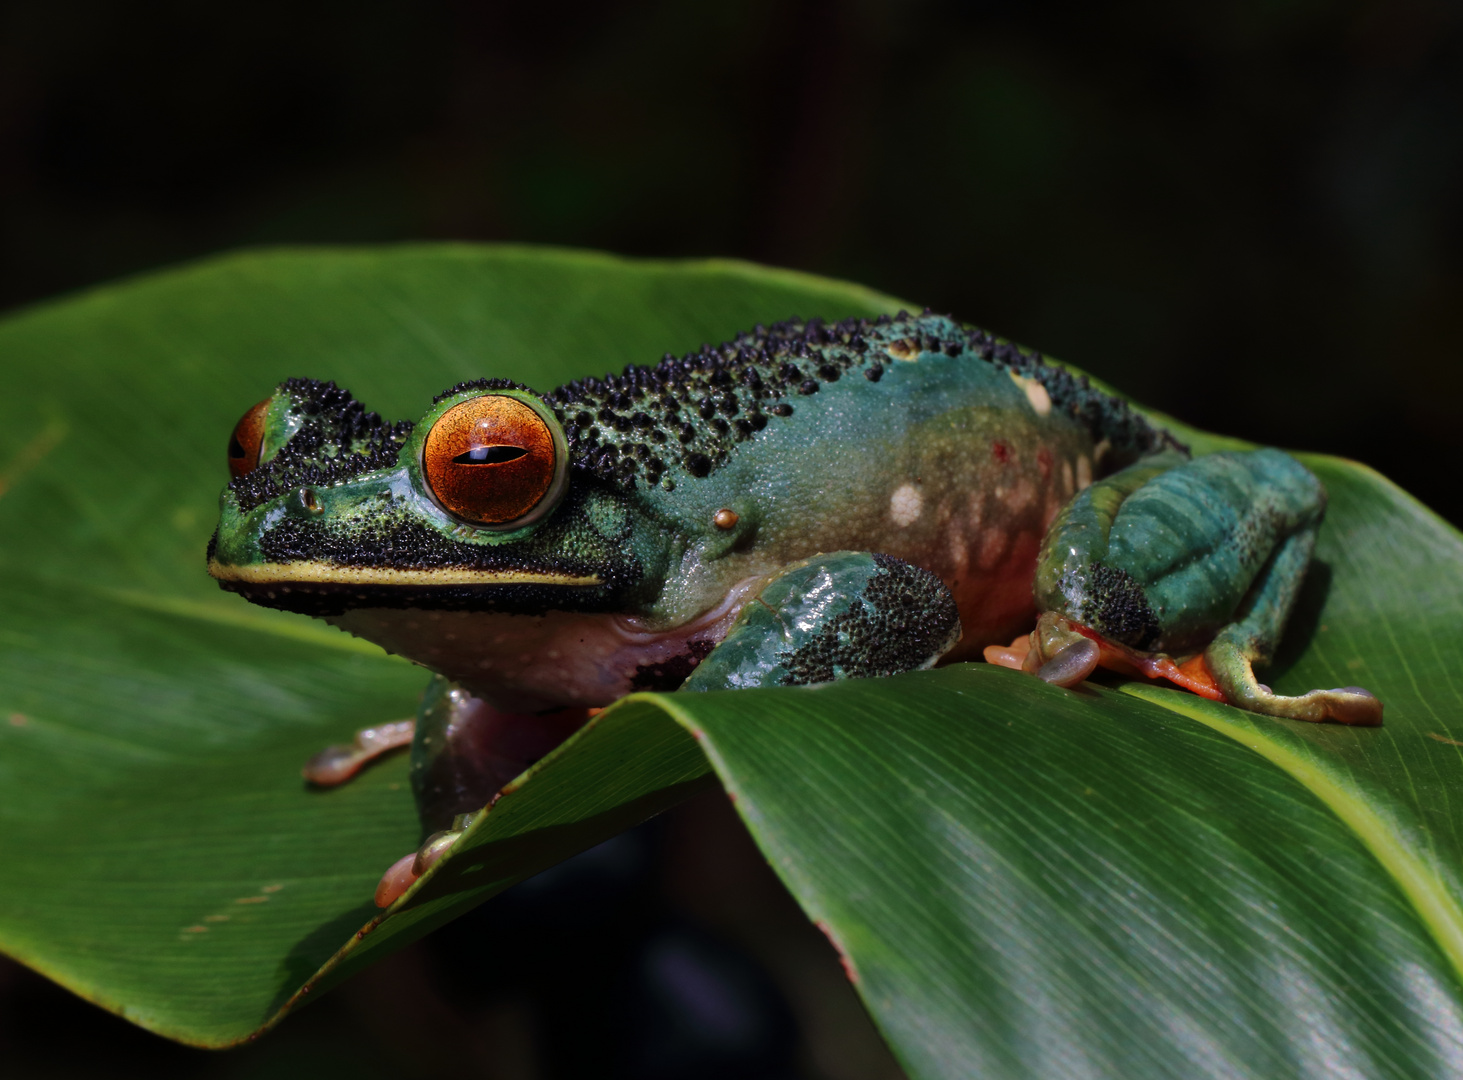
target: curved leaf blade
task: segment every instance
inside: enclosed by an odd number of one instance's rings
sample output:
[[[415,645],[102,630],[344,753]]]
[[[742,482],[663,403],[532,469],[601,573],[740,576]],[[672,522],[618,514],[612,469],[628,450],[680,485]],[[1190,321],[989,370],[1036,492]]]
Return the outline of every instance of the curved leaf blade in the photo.
[[[1065,692],[980,664],[888,680],[760,695],[755,707],[721,694],[666,700],[702,743],[758,842],[792,891],[838,946],[862,996],[912,1076],[1110,1077],[1439,1076],[1463,1070],[1463,1018],[1455,972],[1407,900],[1353,833],[1311,791],[1232,741],[1149,704],[1101,687]]]

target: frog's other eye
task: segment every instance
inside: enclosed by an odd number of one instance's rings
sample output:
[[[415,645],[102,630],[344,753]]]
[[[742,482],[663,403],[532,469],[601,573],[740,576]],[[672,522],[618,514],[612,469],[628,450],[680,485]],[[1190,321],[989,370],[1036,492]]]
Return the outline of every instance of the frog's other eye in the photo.
[[[252,407],[241,417],[230,436],[228,446],[228,460],[231,476],[237,478],[245,476],[258,466],[264,438],[266,415],[271,399],[265,399]]]
[[[561,494],[566,476],[567,454],[551,413],[546,416],[518,397],[492,393],[463,401],[444,412],[428,433],[423,446],[423,476],[430,493],[447,512],[464,521],[497,528],[517,528],[532,522],[550,510]]]

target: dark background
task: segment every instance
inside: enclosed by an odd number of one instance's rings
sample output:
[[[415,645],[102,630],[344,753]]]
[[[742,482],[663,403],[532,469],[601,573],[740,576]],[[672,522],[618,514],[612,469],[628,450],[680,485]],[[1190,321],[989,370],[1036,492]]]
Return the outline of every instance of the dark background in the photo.
[[[713,4],[653,2],[136,4],[58,1],[0,4],[0,309],[238,245],[445,239],[542,242],[657,256],[730,255],[849,278],[952,313],[1087,368],[1143,401],[1198,425],[1272,444],[1345,454],[1380,468],[1456,523],[1463,518],[1453,447],[1463,364],[1463,17],[1454,3],[1261,0],[1229,4],[759,0]],[[464,955],[537,904],[508,898],[494,915],[376,969],[242,1055],[178,1051],[87,1008],[12,966],[0,968],[0,1058],[44,1076],[88,1075],[107,1054],[173,1075],[250,1075],[266,1066],[329,1075],[331,1063],[371,1075],[578,1075],[546,1048],[566,986],[601,995],[617,960],[574,950],[671,927],[768,975],[766,1034],[806,1076],[888,1076],[890,1070],[817,944],[722,812],[702,807],[655,828],[642,861],[607,907],[630,923],[603,922],[592,889],[565,886],[558,945],[537,957]],[[721,824],[731,876],[710,890],[694,844],[674,841],[698,815]],[[463,972],[480,970],[497,994],[464,990]]]
[[[729,255],[851,278],[979,324],[1089,369],[1143,401],[1199,425],[1273,444],[1347,454],[1382,469],[1454,521],[1463,520],[1463,494],[1451,453],[1463,373],[1463,32],[1458,5],[1422,0],[1251,0],[1228,4],[771,0],[731,2],[375,2],[146,5],[54,0],[0,7],[0,308],[242,244],[449,239],[531,241],[660,256]]]

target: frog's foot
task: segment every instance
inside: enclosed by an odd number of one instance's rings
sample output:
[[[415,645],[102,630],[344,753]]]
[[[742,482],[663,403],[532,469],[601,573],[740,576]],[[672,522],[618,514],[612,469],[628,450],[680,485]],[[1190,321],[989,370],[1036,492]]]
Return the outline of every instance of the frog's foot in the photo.
[[[1065,686],[1092,671],[1091,640],[1097,647],[1096,664],[1122,673],[1169,680],[1205,697],[1264,714],[1307,720],[1362,724],[1381,723],[1381,705],[1371,693],[1355,688],[1316,691],[1297,697],[1278,696],[1255,680],[1252,667],[1270,661],[1297,600],[1314,547],[1327,500],[1319,481],[1298,462],[1278,450],[1215,453],[1189,462],[1170,454],[1157,455],[1091,485],[1072,500],[1052,522],[1039,557],[1034,594],[1042,615],[1022,668]]]
[[[431,834],[416,852],[405,856],[393,863],[382,876],[374,894],[375,904],[380,908],[387,908],[402,895],[433,865],[449,850],[478,816],[480,812],[459,815],[454,819],[452,828]]]
[[[1093,629],[1054,612],[1045,612],[1039,619],[1037,629],[1022,642],[1020,638],[1009,647],[992,647],[986,650],[988,661],[1023,670],[1056,685],[1070,687],[1087,678],[1099,667],[1132,677],[1167,680],[1209,700],[1226,701],[1226,696],[1209,671],[1202,655],[1179,661],[1166,654],[1143,652],[1113,641]],[[1020,664],[1010,662],[1020,655]]]
[[[1222,633],[1205,651],[1202,658],[1229,703],[1255,713],[1312,722],[1333,722],[1356,726],[1375,726],[1383,723],[1383,705],[1370,691],[1360,687],[1313,690],[1298,696],[1279,695],[1257,680],[1253,671],[1254,653],[1232,634]]]
[[[991,664],[1015,670],[1023,670],[1023,664],[1031,648],[1030,634],[1022,634],[1013,640],[1009,646],[994,645],[986,646],[983,651],[984,659]]]
[[[1071,633],[1059,640],[1053,639],[1050,651],[1045,652],[1034,649],[1033,644],[1037,634],[1023,635],[1013,640],[1009,646],[987,646],[984,651],[984,657],[988,663],[1035,674],[1047,682],[1064,687],[1074,686],[1088,678],[1100,663],[1101,651],[1098,641],[1078,633]]]
[[[1252,668],[1257,656],[1230,632],[1223,632],[1204,652],[1180,661],[1161,653],[1145,653],[1108,640],[1094,630],[1053,612],[1043,613],[1036,631],[1008,647],[992,646],[986,650],[987,661],[1024,670],[1054,684],[1069,687],[1086,678],[1099,666],[1124,675],[1169,681],[1203,697],[1260,714],[1314,722],[1334,722],[1362,727],[1382,724],[1383,704],[1370,692],[1360,687],[1314,690],[1299,696],[1278,695],[1256,679]]]
[[[415,720],[401,720],[363,729],[357,732],[353,744],[331,746],[312,757],[301,771],[305,780],[318,787],[333,787],[348,781],[367,764],[391,751],[411,744],[415,729]]]

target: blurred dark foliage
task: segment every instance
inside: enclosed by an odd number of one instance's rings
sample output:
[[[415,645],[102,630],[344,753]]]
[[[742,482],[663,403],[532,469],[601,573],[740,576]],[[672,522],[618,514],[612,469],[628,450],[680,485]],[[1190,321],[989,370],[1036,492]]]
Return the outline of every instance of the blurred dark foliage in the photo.
[[[1145,402],[1199,425],[1264,442],[1351,455],[1386,472],[1454,521],[1463,521],[1463,490],[1451,467],[1463,362],[1463,8],[1424,0],[1255,0],[1226,4],[764,0],[723,3],[435,0],[233,5],[0,2],[0,309],[237,245],[444,239],[554,243],[657,256],[730,255],[849,278],[947,311],[1082,366]],[[709,1060],[749,1076],[888,1077],[893,1069],[822,941],[772,879],[731,814],[704,801],[666,823],[639,870],[634,845],[585,857],[559,890],[533,883],[351,982],[251,1049],[223,1057],[169,1046],[0,961],[0,1055],[6,1076],[441,1076],[714,1075]]]
[[[0,7],[0,307],[241,244],[430,238],[546,242],[646,255],[731,255],[855,279],[980,324],[1085,367],[1146,402],[1201,425],[1265,442],[1352,455],[1387,472],[1455,521],[1463,520],[1463,491],[1450,467],[1455,406],[1463,383],[1463,9],[1436,0],[1252,0],[1227,4],[758,0],[713,4],[581,0],[119,5],[88,0],[33,1]]]

